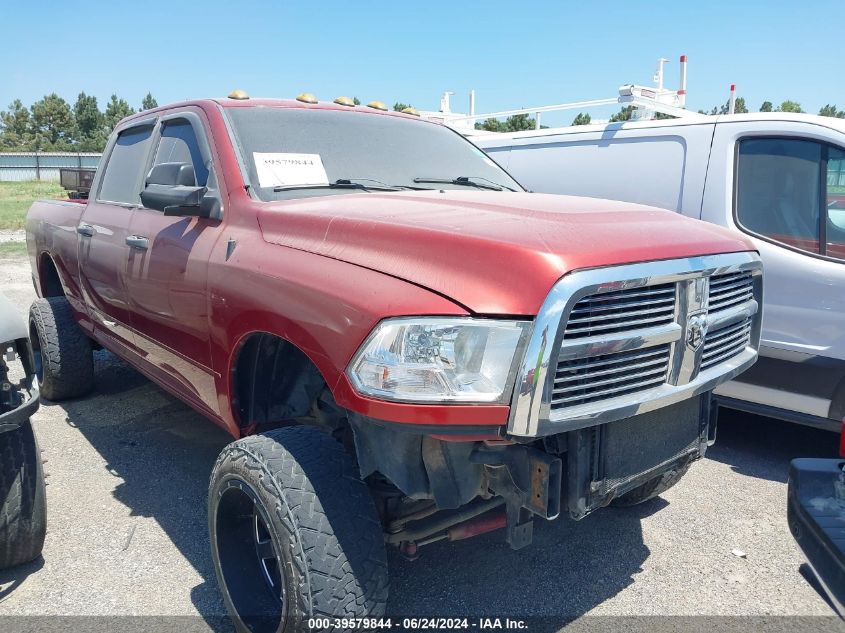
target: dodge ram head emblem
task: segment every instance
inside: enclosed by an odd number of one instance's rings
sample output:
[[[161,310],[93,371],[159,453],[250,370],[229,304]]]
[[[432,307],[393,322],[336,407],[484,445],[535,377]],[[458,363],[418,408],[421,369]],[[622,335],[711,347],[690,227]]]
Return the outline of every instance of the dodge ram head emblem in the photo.
[[[691,350],[696,351],[700,348],[704,341],[707,330],[707,323],[706,314],[691,315],[688,319],[687,325],[686,344]]]

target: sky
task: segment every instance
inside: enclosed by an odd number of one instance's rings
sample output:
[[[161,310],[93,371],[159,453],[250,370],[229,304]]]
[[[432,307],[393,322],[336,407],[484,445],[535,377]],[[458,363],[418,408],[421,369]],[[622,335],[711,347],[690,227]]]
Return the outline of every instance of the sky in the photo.
[[[689,55],[687,107],[707,109],[725,102],[732,82],[753,112],[765,101],[796,100],[812,114],[829,102],[845,110],[845,0],[738,2],[583,1],[481,2],[326,0],[303,2],[244,0],[188,2],[177,0],[45,2],[0,0],[0,15],[4,16],[3,56],[0,60],[0,109],[18,97],[27,105],[53,91],[72,103],[80,91],[97,96],[102,109],[113,92],[136,108],[149,90],[161,104],[192,98],[222,96],[239,87],[253,96],[292,97],[305,90],[326,101],[345,94],[367,101],[406,102],[420,109],[437,110],[442,91],[454,91],[453,110],[467,111],[469,89],[476,90],[478,113],[616,96],[619,84],[650,85],[658,57],[667,57],[666,87],[677,87],[679,55]],[[567,124],[575,113],[544,115],[543,123]]]

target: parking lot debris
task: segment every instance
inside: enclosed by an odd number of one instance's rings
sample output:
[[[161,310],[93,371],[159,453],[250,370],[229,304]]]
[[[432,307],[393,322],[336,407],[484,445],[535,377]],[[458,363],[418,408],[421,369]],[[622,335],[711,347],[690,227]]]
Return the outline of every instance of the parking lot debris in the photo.
[[[747,559],[747,553],[742,550],[738,549],[733,549],[732,552],[733,555],[740,558]]]

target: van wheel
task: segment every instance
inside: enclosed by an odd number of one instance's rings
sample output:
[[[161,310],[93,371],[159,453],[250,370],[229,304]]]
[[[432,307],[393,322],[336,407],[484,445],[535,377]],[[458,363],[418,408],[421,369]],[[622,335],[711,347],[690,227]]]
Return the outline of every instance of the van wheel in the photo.
[[[41,554],[46,532],[46,504],[45,485],[40,451],[31,424],[27,421],[15,430],[0,433],[0,569],[18,565],[33,560]]]
[[[384,614],[388,592],[388,575],[383,533],[369,490],[360,478],[354,462],[337,441],[318,429],[307,427],[288,427],[237,440],[222,451],[212,472],[209,493],[209,525],[212,554],[219,588],[238,631],[306,631],[309,617],[343,618],[374,617]]]
[[[91,391],[94,385],[93,353],[90,340],[76,322],[69,302],[63,296],[34,300],[29,312],[30,333],[41,395],[46,399],[56,401],[81,396]]]
[[[682,478],[689,468],[689,463],[674,469],[670,470],[656,477],[613,500],[610,505],[621,507],[628,507],[644,503],[660,495],[672,487]]]

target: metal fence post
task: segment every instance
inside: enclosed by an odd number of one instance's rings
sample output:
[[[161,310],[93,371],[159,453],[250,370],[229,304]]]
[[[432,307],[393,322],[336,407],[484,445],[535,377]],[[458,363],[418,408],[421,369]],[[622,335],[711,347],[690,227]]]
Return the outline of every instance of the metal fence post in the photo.
[[[35,153],[35,160],[36,166],[35,164],[36,172],[36,180],[40,181],[40,166],[39,153],[37,150]]]
[[[77,154],[77,160],[78,168],[82,169],[82,164],[81,155],[78,151]]]

